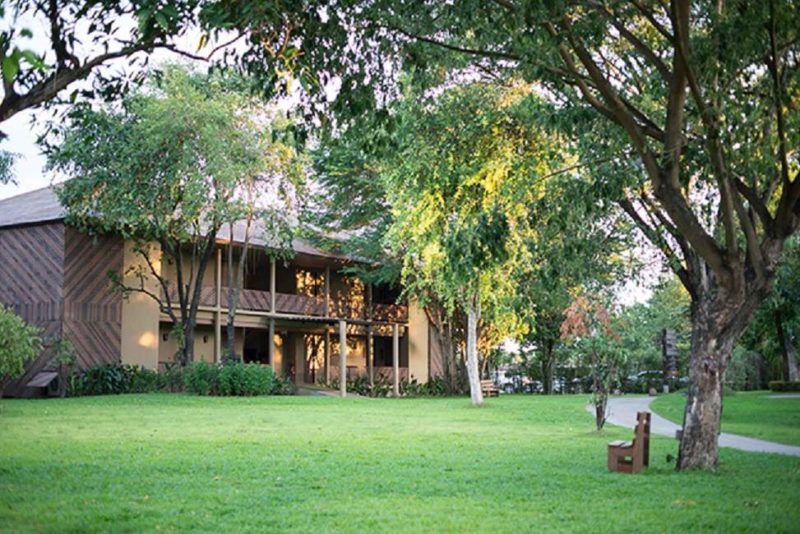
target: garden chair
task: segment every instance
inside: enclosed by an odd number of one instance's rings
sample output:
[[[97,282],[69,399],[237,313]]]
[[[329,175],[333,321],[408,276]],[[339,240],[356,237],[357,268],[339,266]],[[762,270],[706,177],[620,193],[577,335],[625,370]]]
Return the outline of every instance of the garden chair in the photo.
[[[631,442],[621,441],[614,441],[608,444],[608,469],[613,472],[632,473],[638,473],[644,467],[649,466],[649,451],[651,414],[648,412],[637,412],[637,424],[635,430],[634,437]]]

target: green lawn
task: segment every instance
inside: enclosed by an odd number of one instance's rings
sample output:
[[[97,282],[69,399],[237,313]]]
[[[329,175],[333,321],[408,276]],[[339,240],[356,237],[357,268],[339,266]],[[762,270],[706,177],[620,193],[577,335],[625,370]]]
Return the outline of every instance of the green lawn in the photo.
[[[722,431],[788,444],[800,445],[800,398],[786,398],[780,399],[768,398],[775,393],[768,391],[754,391],[750,392],[738,392],[725,396],[723,400]],[[651,408],[660,415],[678,424],[682,424],[686,399],[680,392],[659,397],[651,404]]]
[[[652,467],[636,477],[606,471],[606,442],[631,436],[631,430],[612,428],[600,434],[593,432],[593,417],[584,410],[585,396],[508,396],[488,400],[484,408],[472,409],[466,399],[345,399],[310,397],[281,397],[248,399],[206,398],[178,395],[143,395],[35,401],[3,401],[0,417],[0,531],[117,532],[200,530],[214,532],[263,531],[486,531],[694,531],[698,530],[796,532],[800,524],[800,458],[722,450],[719,473],[676,473],[664,457],[677,451],[675,439],[655,438],[652,443]]]

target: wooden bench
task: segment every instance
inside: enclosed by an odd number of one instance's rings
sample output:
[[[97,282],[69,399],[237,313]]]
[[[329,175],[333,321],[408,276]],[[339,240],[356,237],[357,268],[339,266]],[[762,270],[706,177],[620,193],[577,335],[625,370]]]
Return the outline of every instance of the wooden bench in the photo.
[[[637,424],[635,430],[633,442],[619,441],[615,441],[608,444],[608,467],[611,472],[633,473],[638,473],[644,467],[649,466],[650,419],[652,415],[648,412],[637,412]]]
[[[480,383],[481,390],[483,395],[487,397],[495,396],[499,396],[499,390],[495,388],[492,380],[481,380]]]

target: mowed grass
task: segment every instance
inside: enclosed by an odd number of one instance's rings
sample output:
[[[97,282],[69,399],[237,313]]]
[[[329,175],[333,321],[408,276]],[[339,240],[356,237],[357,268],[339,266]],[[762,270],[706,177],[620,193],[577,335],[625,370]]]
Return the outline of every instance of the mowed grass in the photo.
[[[722,431],[792,445],[800,445],[800,398],[770,398],[774,393],[767,391],[748,391],[725,395],[723,399]],[[675,423],[682,424],[686,400],[685,396],[680,393],[675,393],[657,398],[651,405],[652,410]]]
[[[606,443],[612,439],[631,438],[631,429],[611,428],[599,434],[593,431],[593,417],[585,411],[586,396],[507,396],[488,400],[482,409],[471,408],[467,399],[345,399],[312,397],[204,398],[182,395],[145,395],[29,401],[3,400],[0,418],[0,532],[170,531],[435,532],[604,531],[651,532],[699,530],[789,532],[800,530],[800,458],[722,450],[718,473],[677,473],[664,458],[678,446],[673,439],[653,438],[650,469],[636,477],[606,471]]]

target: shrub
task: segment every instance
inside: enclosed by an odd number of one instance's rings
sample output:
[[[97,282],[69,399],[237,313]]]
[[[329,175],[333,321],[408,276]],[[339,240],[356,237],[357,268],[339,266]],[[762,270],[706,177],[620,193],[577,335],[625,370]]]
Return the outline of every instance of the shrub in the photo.
[[[0,305],[0,381],[7,376],[16,377],[24,372],[26,362],[37,357],[42,348],[42,342],[39,336],[40,329],[28,324],[12,310]]]
[[[83,396],[154,392],[164,389],[164,385],[161,375],[155,371],[142,367],[118,363],[109,363],[92,367],[82,371],[71,372],[67,379],[66,394],[70,396]]]
[[[297,392],[297,387],[290,377],[286,375],[282,377],[275,377],[275,383],[273,389],[272,394],[277,395],[295,395]]]
[[[200,361],[189,364],[186,366],[183,373],[184,383],[186,391],[203,396],[208,395],[217,395],[219,390],[220,367],[218,365]]]
[[[770,381],[768,385],[770,390],[774,392],[800,392],[800,381]]]
[[[367,374],[348,379],[346,387],[348,392],[371,397],[390,397],[393,390],[393,383],[390,375],[376,374],[371,388]],[[414,377],[410,381],[402,378],[399,382],[399,388],[401,396],[415,397],[432,396],[445,396],[449,395],[446,381],[441,377],[435,377],[424,383],[419,383]],[[338,390],[340,383],[338,377],[333,379],[325,386]]]
[[[158,389],[164,391],[176,393],[184,391],[184,369],[179,363],[166,363],[163,370],[158,374],[159,378]]]
[[[236,362],[222,366],[219,373],[219,394],[225,396],[247,396],[266,395],[271,394],[275,386],[275,379],[271,367],[253,363],[244,364]]]
[[[157,371],[141,367],[134,366],[130,375],[130,382],[128,390],[126,393],[148,393],[158,391],[162,389],[159,374]]]

